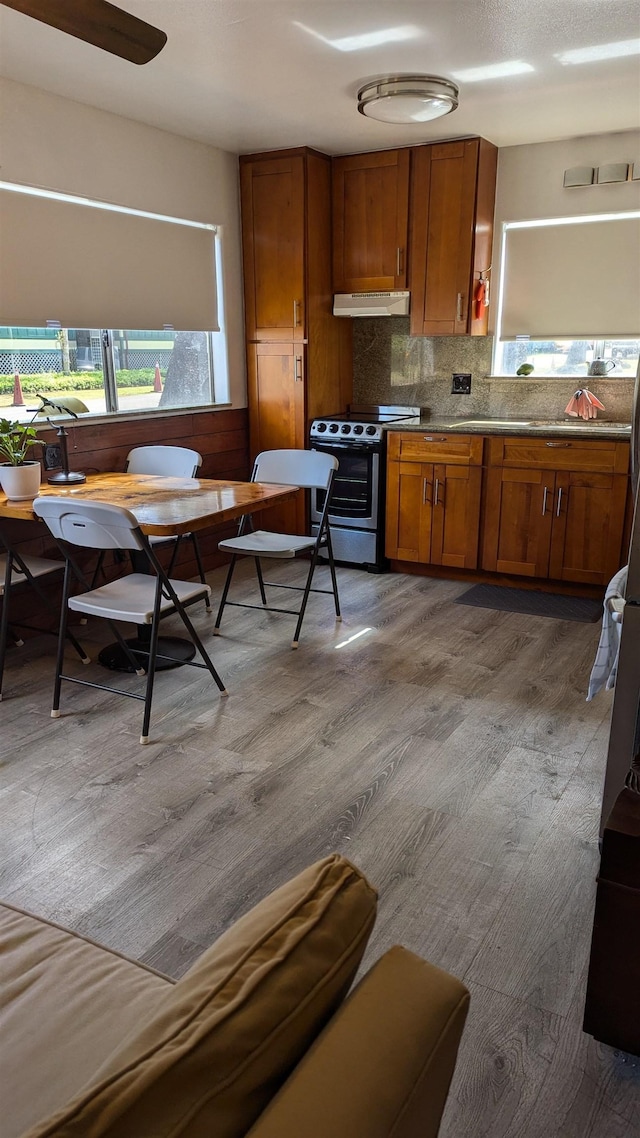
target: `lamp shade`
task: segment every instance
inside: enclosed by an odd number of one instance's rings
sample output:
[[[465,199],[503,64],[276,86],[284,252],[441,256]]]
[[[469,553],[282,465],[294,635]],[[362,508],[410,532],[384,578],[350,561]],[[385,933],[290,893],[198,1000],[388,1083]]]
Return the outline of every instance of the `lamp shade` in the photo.
[[[358,111],[365,116],[389,123],[423,123],[443,116],[455,110],[458,105],[458,87],[451,81],[440,77],[423,75],[391,77],[367,83],[358,90]]]

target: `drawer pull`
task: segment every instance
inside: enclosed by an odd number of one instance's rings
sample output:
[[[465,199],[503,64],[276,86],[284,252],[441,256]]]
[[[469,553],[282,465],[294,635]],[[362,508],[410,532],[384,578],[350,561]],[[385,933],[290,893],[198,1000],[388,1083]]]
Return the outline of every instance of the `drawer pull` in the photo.
[[[550,448],[557,448],[561,449],[566,448],[571,448],[572,444],[571,442],[561,442],[547,441],[545,445]]]
[[[448,437],[446,436],[434,437],[436,436],[424,436],[424,441],[431,442],[444,442],[448,441]]]

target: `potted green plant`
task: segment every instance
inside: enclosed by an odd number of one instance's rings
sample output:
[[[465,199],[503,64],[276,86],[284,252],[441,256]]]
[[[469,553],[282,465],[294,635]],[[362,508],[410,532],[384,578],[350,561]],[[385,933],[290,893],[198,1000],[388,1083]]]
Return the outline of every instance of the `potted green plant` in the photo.
[[[12,422],[0,417],[0,485],[8,498],[17,501],[33,499],[38,495],[41,478],[41,470],[40,461],[26,458],[31,447],[39,443],[36,430],[30,423],[26,425],[16,421]]]

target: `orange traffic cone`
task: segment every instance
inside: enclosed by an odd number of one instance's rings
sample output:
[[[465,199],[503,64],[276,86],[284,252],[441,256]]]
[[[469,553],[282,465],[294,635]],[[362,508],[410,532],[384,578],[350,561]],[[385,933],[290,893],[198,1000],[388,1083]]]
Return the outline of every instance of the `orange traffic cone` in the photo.
[[[14,373],[14,390],[12,406],[21,407],[25,405],[25,402],[21,385],[20,377],[18,373]]]
[[[155,367],[154,382],[153,389],[155,393],[161,393],[163,389],[161,372],[159,363],[156,361]]]

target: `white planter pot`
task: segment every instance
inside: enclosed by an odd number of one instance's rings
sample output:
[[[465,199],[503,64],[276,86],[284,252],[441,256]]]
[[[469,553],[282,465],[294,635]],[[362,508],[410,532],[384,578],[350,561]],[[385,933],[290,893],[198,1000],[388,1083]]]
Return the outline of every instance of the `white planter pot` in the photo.
[[[15,501],[32,500],[38,495],[41,481],[41,465],[39,461],[29,460],[22,465],[14,466],[6,463],[0,464],[0,485],[8,499]]]

